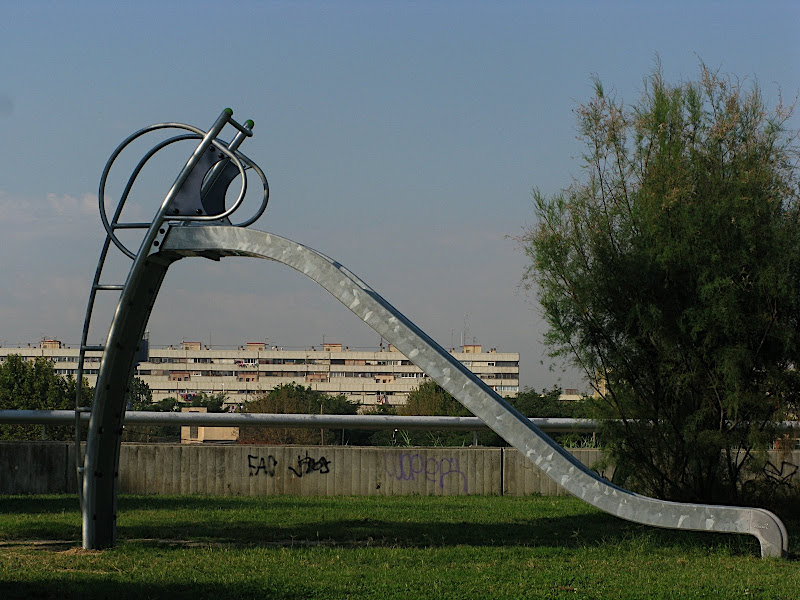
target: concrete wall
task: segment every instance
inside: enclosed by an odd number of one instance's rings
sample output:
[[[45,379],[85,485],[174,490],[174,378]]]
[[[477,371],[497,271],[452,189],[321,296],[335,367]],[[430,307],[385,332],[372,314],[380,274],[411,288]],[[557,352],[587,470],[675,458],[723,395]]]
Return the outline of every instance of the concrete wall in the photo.
[[[120,491],[131,493],[250,495],[288,494],[310,496],[323,495],[393,495],[412,494],[429,495],[500,494],[502,487],[502,450],[498,448],[454,448],[450,449],[390,448],[360,448],[333,446],[178,446],[137,444],[123,446],[120,462]]]
[[[504,495],[522,496],[536,494],[551,496],[558,496],[567,494],[567,492],[520,452],[515,449],[504,449],[503,490]],[[602,458],[602,451],[595,449],[568,449],[569,452],[585,465],[591,468]],[[613,468],[598,472],[609,480],[613,474]]]
[[[73,456],[74,445],[62,442],[0,442],[0,494],[10,494],[21,493],[28,494],[77,492],[77,487]]]
[[[120,459],[120,489],[121,493],[245,495],[432,495],[562,495],[567,493],[515,449],[487,448],[364,448],[333,446],[254,446],[234,445],[218,446],[139,444],[123,444]],[[60,442],[0,442],[0,494],[25,493],[75,493],[77,488],[72,459],[74,445]],[[570,450],[584,464],[591,466],[601,458],[600,451],[593,450]],[[800,451],[795,451],[783,467],[786,475],[800,463]],[[773,462],[781,468],[782,460],[776,456]]]

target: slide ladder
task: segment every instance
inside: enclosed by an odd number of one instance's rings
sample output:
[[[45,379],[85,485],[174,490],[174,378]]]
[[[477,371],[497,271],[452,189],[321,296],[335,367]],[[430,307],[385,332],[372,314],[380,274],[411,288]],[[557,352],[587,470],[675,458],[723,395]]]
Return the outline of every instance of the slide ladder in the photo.
[[[394,346],[473,413],[571,494],[602,510],[627,520],[664,528],[748,534],[759,539],[762,556],[785,556],[788,551],[788,536],[782,521],[771,512],[757,508],[680,503],[658,500],[625,490],[592,472],[526,418],[365,283],[339,263],[310,248],[277,235],[245,228],[256,219],[234,226],[223,221],[238,205],[240,198],[230,211],[216,203],[217,212],[207,217],[213,224],[186,223],[177,212],[174,219],[168,213],[184,182],[182,174],[195,168],[190,160],[165,199],[134,260],[110,330],[96,388],[84,463],[83,544],[86,549],[113,546],[116,534],[116,481],[125,391],[132,375],[137,345],[168,267],[177,260],[197,256],[218,260],[229,256],[248,256],[270,260],[287,265],[315,281]],[[229,150],[231,162],[239,156],[244,181],[243,164],[256,168],[235,149]],[[206,139],[214,139],[218,132],[213,129],[202,137],[198,152]],[[191,192],[195,197],[194,206],[203,199],[196,185]],[[197,177],[208,182],[216,166],[211,166],[207,174]],[[110,238],[114,241],[110,224],[103,218]],[[265,198],[258,217],[266,206],[266,179]],[[212,140],[216,149],[224,145]]]
[[[116,495],[117,471],[123,419],[129,386],[149,315],[170,263],[156,255],[169,226],[189,226],[207,223],[230,225],[229,217],[242,205],[247,189],[246,171],[251,169],[258,174],[264,189],[261,203],[254,216],[234,226],[246,227],[256,221],[266,208],[270,194],[266,177],[259,167],[238,150],[243,141],[252,135],[253,121],[247,121],[243,126],[232,119],[232,111],[225,108],[208,131],[180,123],[161,123],[141,129],[124,140],[112,153],[101,176],[99,191],[99,204],[101,219],[107,234],[98,261],[86,310],[80,347],[75,415],[75,460],[82,514],[84,547],[113,547],[116,534]],[[165,197],[151,222],[120,222],[123,209],[136,179],[146,164],[156,153],[172,144],[187,140],[199,140],[197,145]],[[140,137],[155,131],[175,129],[187,132],[165,139],[149,150],[136,166],[127,183],[111,219],[107,217],[105,198],[106,182],[112,166],[124,149]],[[90,345],[88,339],[98,292],[118,292],[120,298],[104,345]],[[124,285],[101,283],[111,244],[132,262]],[[92,405],[85,407],[84,366],[88,353],[102,354]],[[117,235],[118,230],[141,229],[145,234],[135,253],[124,245]],[[237,176],[242,180],[239,195],[229,209],[224,208],[227,188]],[[85,456],[81,456],[80,414],[90,412]],[[228,124],[237,131],[229,144],[217,137]]]

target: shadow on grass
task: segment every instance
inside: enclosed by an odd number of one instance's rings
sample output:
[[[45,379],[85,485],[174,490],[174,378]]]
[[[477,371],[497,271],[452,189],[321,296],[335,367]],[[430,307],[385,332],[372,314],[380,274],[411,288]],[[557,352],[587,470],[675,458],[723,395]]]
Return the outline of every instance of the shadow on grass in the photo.
[[[121,496],[118,538],[120,544],[131,543],[148,546],[218,544],[235,547],[280,546],[294,547],[307,545],[393,547],[500,546],[572,548],[640,542],[650,547],[725,548],[732,554],[760,555],[759,544],[752,536],[666,530],[634,524],[598,511],[573,499],[514,498],[482,500],[478,497],[379,497],[338,499],[273,496],[255,500],[246,497],[163,496]],[[28,540],[71,540],[80,543],[80,517],[77,498],[70,496],[34,496],[30,497],[0,497],[0,515],[23,514],[36,517],[20,519],[5,527],[5,539]],[[797,522],[788,523],[791,541],[800,533]]]
[[[145,584],[133,582],[119,582],[104,580],[95,581],[90,583],[86,581],[67,581],[55,578],[28,582],[0,583],[0,595],[4,600],[29,599],[64,599],[111,598],[115,600],[136,599],[168,598],[172,600],[189,599],[195,600],[231,598],[243,599],[256,598],[260,600],[267,598],[279,600],[296,600],[312,597],[313,589],[294,584],[291,589],[270,585],[259,586],[239,583],[188,585],[182,584]]]

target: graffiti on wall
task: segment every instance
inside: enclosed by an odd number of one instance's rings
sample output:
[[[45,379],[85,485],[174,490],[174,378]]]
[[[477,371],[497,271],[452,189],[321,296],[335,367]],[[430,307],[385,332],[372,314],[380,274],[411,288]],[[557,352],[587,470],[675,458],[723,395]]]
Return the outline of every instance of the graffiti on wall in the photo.
[[[274,456],[270,454],[267,458],[252,455],[248,454],[247,458],[248,460],[249,476],[258,476],[261,472],[270,477],[274,477],[278,463]]]
[[[459,459],[452,457],[426,457],[418,453],[399,452],[401,453],[384,453],[385,473],[399,481],[411,481],[424,480],[438,483],[439,487],[443,489],[447,478],[455,477],[462,488],[463,492],[468,492],[467,475],[461,471]]]
[[[326,474],[330,472],[330,465],[332,461],[327,460],[327,458],[323,456],[317,460],[309,456],[307,451],[306,456],[302,457],[298,455],[297,460],[297,469],[291,466],[287,469],[291,471],[299,478],[304,476],[303,475],[317,472],[321,474]]]
[[[306,452],[305,457],[297,455],[297,463],[293,466],[288,466],[287,470],[292,472],[296,476],[300,478],[308,474],[315,473],[326,474],[330,472],[330,465],[333,463],[324,456],[317,459],[313,458]],[[277,459],[271,454],[266,457],[248,454],[247,457],[247,464],[250,477],[257,476],[263,474],[269,477],[275,477],[278,463]]]

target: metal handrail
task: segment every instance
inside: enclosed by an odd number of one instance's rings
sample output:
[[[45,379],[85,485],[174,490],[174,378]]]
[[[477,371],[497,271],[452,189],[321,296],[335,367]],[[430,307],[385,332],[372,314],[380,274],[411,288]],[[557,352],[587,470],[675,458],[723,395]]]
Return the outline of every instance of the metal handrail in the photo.
[[[477,417],[369,415],[237,413],[163,412],[147,411],[126,411],[123,422],[130,425],[181,425],[204,426],[248,426],[270,428],[290,427],[297,428],[394,429],[403,430],[457,430],[482,431],[490,428]],[[74,410],[0,410],[0,424],[43,424],[48,425],[69,424],[74,418]],[[530,418],[531,422],[548,432],[570,432],[591,433],[597,431],[599,422],[587,419],[549,418]],[[89,414],[81,414],[81,422],[89,422]]]
[[[100,181],[98,198],[101,220],[110,238],[120,251],[132,259],[136,256],[114,234],[115,229],[138,228],[149,228],[153,223],[118,223],[117,221],[134,183],[145,164],[158,152],[172,143],[192,139],[201,140],[209,134],[198,127],[176,122],[170,122],[151,125],[141,129],[127,137],[112,153],[105,166]],[[213,136],[210,143],[225,156],[225,160],[219,163],[213,168],[204,191],[211,187],[228,161],[232,161],[238,169],[242,179],[240,192],[235,202],[222,213],[214,215],[168,215],[166,219],[184,222],[209,222],[225,218],[233,214],[241,205],[245,197],[247,186],[246,169],[253,169],[262,181],[263,189],[262,202],[255,214],[236,226],[246,226],[256,221],[266,209],[269,198],[269,187],[265,174],[254,162],[237,150],[245,138],[252,136],[253,120],[248,120],[244,126],[236,123],[230,116],[233,112],[228,109],[222,113],[229,115],[225,124],[233,125],[239,132],[227,146]],[[129,178],[119,202],[113,218],[109,221],[105,208],[105,189],[107,178],[114,163],[124,149],[141,136],[163,129],[181,129],[191,132],[164,140],[149,150],[139,162]]]
[[[148,228],[159,228],[165,219],[184,221],[212,221],[229,216],[240,206],[246,193],[246,176],[244,166],[234,152],[216,140],[216,136],[231,119],[232,112],[226,109],[207,133],[196,127],[180,123],[160,123],[143,128],[126,138],[114,151],[107,162],[100,179],[98,198],[101,220],[107,234],[120,251],[133,260],[136,256],[116,236],[114,232],[116,218],[120,213],[135,180],[146,162],[157,152],[173,142],[189,139],[199,139],[201,142],[165,197],[154,221],[147,224]],[[166,211],[202,152],[206,150],[211,144],[236,164],[242,178],[240,193],[230,209],[219,215],[189,216],[167,216]],[[162,142],[151,149],[139,163],[129,179],[116,211],[115,219],[109,222],[105,209],[105,186],[111,167],[124,149],[135,140],[144,135],[162,129],[184,129],[192,134],[176,136]]]
[[[168,425],[217,426],[248,426],[270,428],[286,427],[301,428],[394,429],[406,430],[416,429],[474,430],[489,430],[488,426],[477,417],[424,416],[299,414],[247,413],[159,412],[155,411],[125,411],[124,422],[131,425]],[[0,424],[68,424],[76,417],[73,410],[0,410]],[[599,431],[600,421],[589,419],[557,418],[528,418],[532,423],[546,432],[561,433],[593,433]],[[778,431],[800,431],[800,421],[784,421],[775,424]],[[81,413],[81,422],[89,422],[89,413]]]

